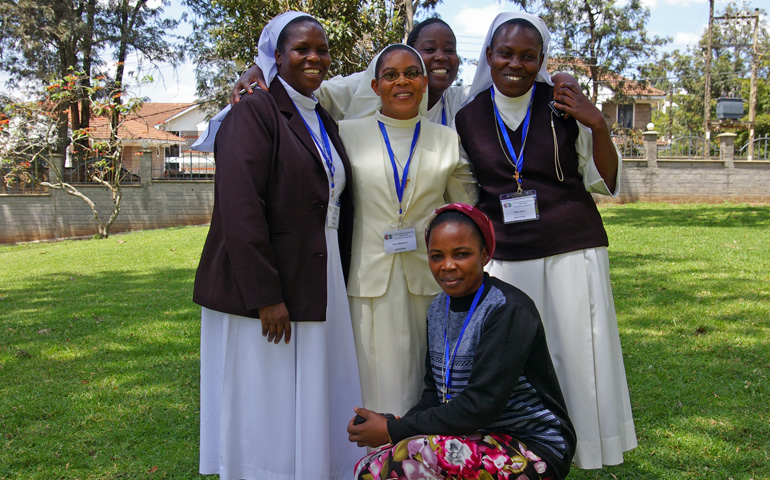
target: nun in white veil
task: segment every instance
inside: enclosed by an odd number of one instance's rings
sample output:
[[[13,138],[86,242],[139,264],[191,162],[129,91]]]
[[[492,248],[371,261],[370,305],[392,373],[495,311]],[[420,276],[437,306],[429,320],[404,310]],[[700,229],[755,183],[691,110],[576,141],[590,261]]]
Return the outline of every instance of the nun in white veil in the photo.
[[[289,72],[275,79],[276,88],[234,108],[220,135],[220,141],[238,145],[237,133],[245,133],[243,159],[239,150],[218,145],[218,154],[225,155],[230,172],[223,182],[243,173],[247,186],[222,184],[211,227],[196,278],[194,300],[202,306],[201,343],[200,474],[218,474],[221,480],[340,480],[349,478],[363,450],[347,441],[346,425],[361,397],[339,239],[340,218],[350,220],[352,208],[347,197],[335,216],[329,208],[322,232],[301,224],[296,231],[278,231],[276,237],[293,238],[298,235],[312,239],[313,245],[326,245],[326,253],[304,251],[288,252],[284,243],[279,251],[272,231],[268,242],[252,231],[285,230],[285,225],[271,219],[285,203],[280,196],[313,200],[296,212],[316,214],[320,200],[339,205],[351,170],[347,164],[327,113],[316,109],[317,99],[299,90],[303,82],[289,77],[302,67],[285,59],[293,45],[307,40],[309,53],[303,61],[319,63],[319,43],[327,48],[321,26],[306,13],[288,12],[271,19],[261,34],[259,46],[261,66],[272,82],[278,72],[275,56],[279,34],[292,20],[309,17],[294,24],[284,47],[281,72]],[[273,186],[281,193],[251,194],[262,188],[249,183],[249,177],[278,153],[284,152],[276,162],[285,178],[293,167],[303,179],[295,188],[314,192],[304,197],[284,185]],[[254,305],[267,303],[263,296],[277,295],[291,326],[285,341],[266,339],[263,324],[270,317],[262,311],[277,305],[258,308],[260,318],[254,318]],[[278,256],[295,254],[323,258],[322,267],[292,267],[291,261],[278,261]],[[318,159],[308,151],[295,128],[300,117],[319,151]],[[325,290],[325,297],[286,290],[285,278],[294,278],[292,285],[304,281],[317,292]],[[276,134],[258,136],[264,118]],[[263,107],[253,115],[244,113],[256,105]],[[230,272],[235,274],[206,275],[206,271]],[[251,121],[249,128],[241,128],[245,118]],[[250,207],[254,204],[266,205],[263,210]],[[281,113],[291,112],[291,121]],[[238,215],[220,212],[236,210]],[[302,250],[309,244],[298,242]],[[266,262],[253,260],[268,257]]]
[[[427,105],[425,67],[419,54],[409,46],[398,44],[388,47],[371,62],[350,105],[346,119],[339,123],[340,134],[352,166],[353,202],[355,206],[351,266],[348,279],[348,292],[365,409],[402,415],[415,404],[422,391],[425,366],[427,309],[434,296],[441,291],[429,271],[426,246],[422,232],[426,221],[435,208],[450,202],[475,203],[477,196],[476,184],[467,162],[460,158],[458,135],[449,128],[432,122],[426,117]]]
[[[261,33],[258,44],[258,55],[255,62],[256,66],[260,68],[264,75],[266,84],[269,85],[278,73],[278,69],[275,60],[275,49],[278,37],[286,24],[299,16],[308,16],[304,13],[289,11],[274,17],[265,27]],[[216,135],[224,118],[233,106],[228,104],[210,120],[204,131],[191,146],[192,151],[213,152]]]
[[[456,127],[480,185],[479,207],[493,221],[499,246],[487,268],[488,273],[520,288],[534,300],[544,323],[549,350],[578,440],[574,460],[579,468],[590,469],[623,462],[623,454],[637,445],[610,282],[606,232],[589,192],[615,196],[618,192],[621,162],[602,114],[575,85],[564,83],[554,86],[546,68],[551,35],[541,18],[524,12],[505,12],[497,16],[486,34],[470,95],[456,117]],[[557,109],[567,112],[572,118],[562,119],[546,105],[554,97]],[[520,203],[518,212],[509,209],[514,199]],[[533,54],[540,49],[539,68]]]
[[[467,97],[462,104],[461,108],[469,103],[481,92],[490,88],[493,84],[491,72],[485,61],[487,53],[487,47],[491,44],[493,35],[499,26],[508,21],[518,18],[528,21],[539,31],[542,39],[542,50],[543,60],[535,80],[553,86],[553,82],[547,68],[547,63],[549,52],[551,36],[549,31],[542,19],[540,17],[524,12],[504,12],[497,15],[490,26],[479,55],[479,63],[477,68]]]

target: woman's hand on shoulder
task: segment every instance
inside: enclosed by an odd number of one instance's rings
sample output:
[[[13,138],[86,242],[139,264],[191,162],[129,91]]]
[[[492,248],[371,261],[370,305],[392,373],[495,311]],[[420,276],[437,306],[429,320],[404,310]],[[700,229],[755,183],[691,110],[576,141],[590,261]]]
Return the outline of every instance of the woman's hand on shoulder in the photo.
[[[231,92],[230,102],[233,106],[239,101],[242,94],[253,94],[253,84],[266,91],[268,90],[263,73],[257,65],[252,65],[236,82]]]
[[[387,427],[387,418],[379,414],[361,407],[356,407],[354,410],[356,414],[364,419],[365,422],[354,425],[355,417],[350,420],[347,430],[349,434],[349,441],[354,442],[360,447],[368,446],[373,448],[390,443],[390,439]]]
[[[290,341],[292,331],[289,318],[289,314],[284,302],[261,308],[259,308],[259,315],[262,325],[262,335],[267,338],[267,341],[277,344],[285,337],[285,342],[287,345]]]

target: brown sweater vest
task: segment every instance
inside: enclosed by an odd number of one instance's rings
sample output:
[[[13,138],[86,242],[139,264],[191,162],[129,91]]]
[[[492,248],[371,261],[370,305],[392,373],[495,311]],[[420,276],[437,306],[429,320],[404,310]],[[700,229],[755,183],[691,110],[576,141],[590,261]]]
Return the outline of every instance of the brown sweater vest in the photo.
[[[500,260],[525,260],[545,257],[582,249],[609,245],[600,215],[590,194],[586,191],[579,173],[575,145],[579,128],[574,119],[553,118],[559,146],[559,157],[564,179],[560,182],[556,174],[550,110],[547,103],[552,97],[552,87],[544,83],[537,83],[533,104],[521,175],[523,190],[536,190],[540,219],[532,221],[504,224],[499,195],[516,192],[517,188],[513,175],[514,169],[504,155],[505,142],[498,138],[498,130],[489,90],[480,93],[474,100],[459,111],[456,118],[456,126],[464,148],[468,155],[481,190],[478,207],[489,216],[494,225],[497,245],[493,258]],[[521,151],[522,125],[515,131],[507,130],[516,153]]]

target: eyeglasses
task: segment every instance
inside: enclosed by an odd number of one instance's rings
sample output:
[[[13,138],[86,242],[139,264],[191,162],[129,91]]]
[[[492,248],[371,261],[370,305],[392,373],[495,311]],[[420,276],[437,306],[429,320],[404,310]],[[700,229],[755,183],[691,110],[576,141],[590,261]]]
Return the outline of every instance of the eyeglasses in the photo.
[[[403,73],[405,78],[409,80],[413,80],[424,74],[420,70],[416,69],[409,69],[401,73],[393,70],[385,72],[382,76],[376,78],[379,79],[383,79],[389,82],[393,82],[398,80]]]

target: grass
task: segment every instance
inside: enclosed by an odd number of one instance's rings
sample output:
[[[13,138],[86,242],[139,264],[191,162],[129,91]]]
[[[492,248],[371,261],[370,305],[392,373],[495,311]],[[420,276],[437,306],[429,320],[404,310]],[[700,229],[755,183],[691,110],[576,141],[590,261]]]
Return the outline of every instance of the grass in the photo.
[[[207,229],[201,227],[150,231],[116,236],[100,241],[73,241],[0,247],[0,379],[0,479],[90,479],[197,478],[199,309],[190,300],[195,269]]]
[[[0,479],[197,479],[198,409],[199,309],[190,300],[195,269],[207,229],[201,226],[117,235],[108,239],[0,246]],[[601,207],[609,235],[612,276],[639,447],[627,454],[625,464],[592,471],[572,470],[569,479],[770,479],[770,215],[770,206],[630,204]]]

